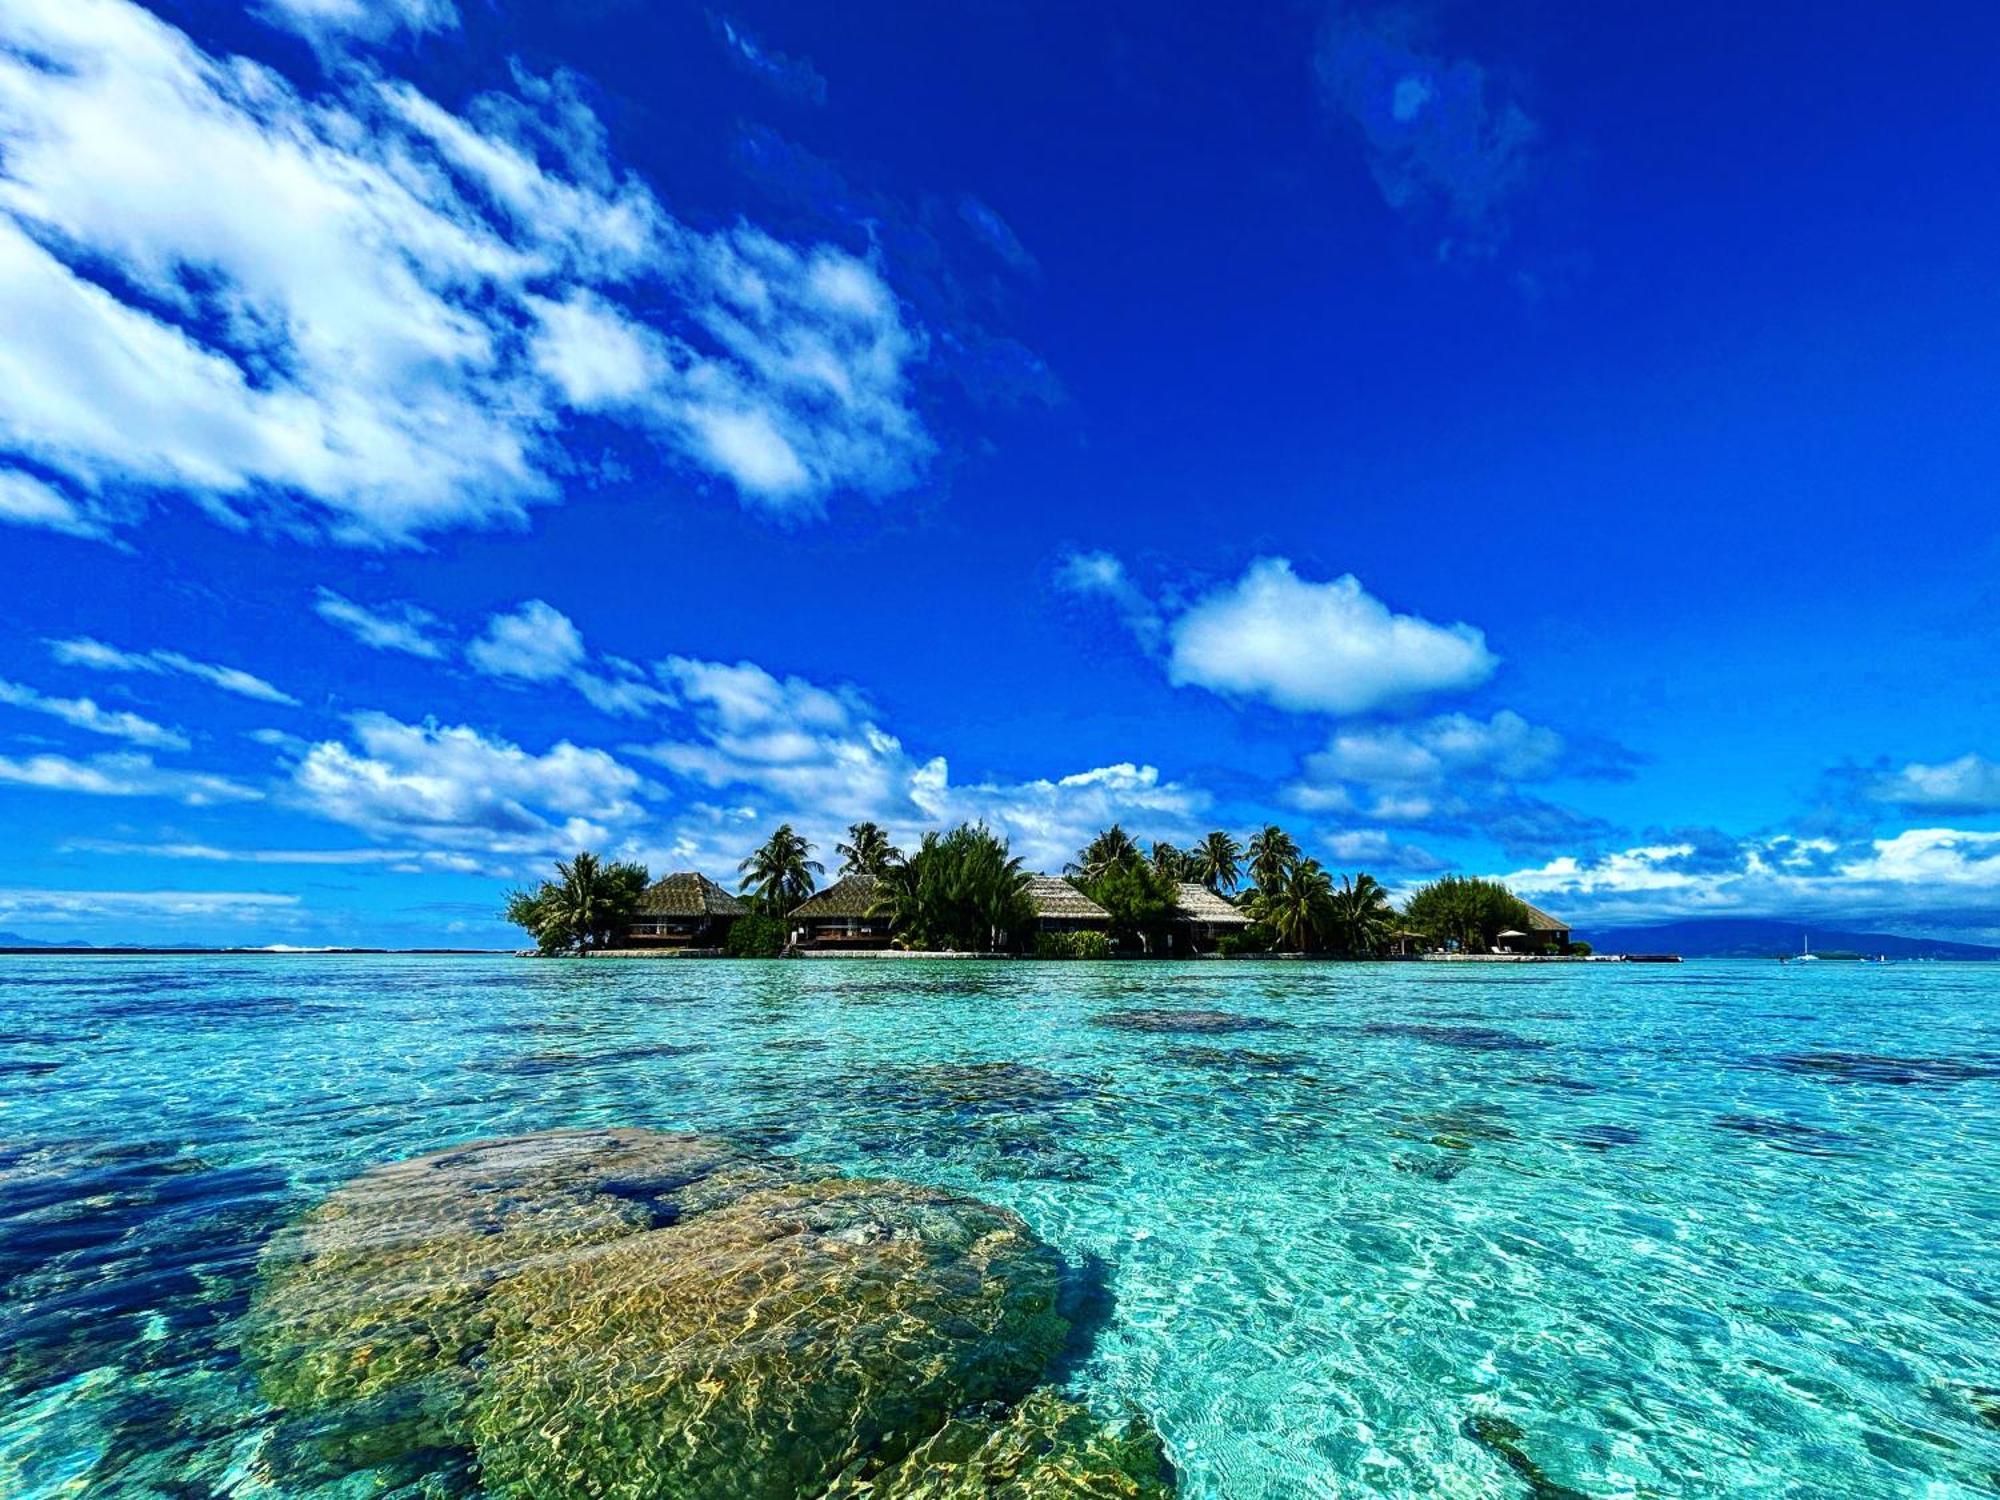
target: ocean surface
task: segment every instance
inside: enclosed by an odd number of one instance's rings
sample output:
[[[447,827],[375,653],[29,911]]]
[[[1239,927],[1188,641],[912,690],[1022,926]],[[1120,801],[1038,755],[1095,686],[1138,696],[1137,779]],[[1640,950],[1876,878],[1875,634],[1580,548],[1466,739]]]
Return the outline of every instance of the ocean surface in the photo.
[[[1674,967],[1247,964],[567,963],[445,958],[0,958],[0,1496],[365,1496],[368,1473],[306,1489],[276,1477],[269,1451],[280,1418],[259,1400],[236,1345],[260,1250],[274,1229],[368,1166],[483,1137],[602,1123],[722,1133],[816,1163],[965,1190],[1015,1210],[1099,1286],[1101,1322],[1063,1376],[1067,1391],[1106,1414],[1143,1411],[1163,1434],[1187,1497],[1974,1497],[2000,1488],[2000,965],[1693,962]],[[1222,1012],[1245,1025],[1143,1013]]]

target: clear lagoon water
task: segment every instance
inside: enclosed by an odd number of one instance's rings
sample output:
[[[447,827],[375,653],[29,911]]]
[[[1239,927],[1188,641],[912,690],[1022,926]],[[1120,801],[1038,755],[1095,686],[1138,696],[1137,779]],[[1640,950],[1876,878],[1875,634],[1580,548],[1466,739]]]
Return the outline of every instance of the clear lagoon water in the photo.
[[[1187,1496],[1973,1497],[2000,1488],[2000,965],[1693,963],[1673,967],[1227,964],[539,963],[501,958],[0,958],[0,1496],[369,1495],[367,1473],[306,1491],[277,1479],[267,1457],[279,1416],[259,1401],[236,1344],[260,1249],[275,1228],[369,1166],[483,1137],[603,1123],[720,1133],[845,1170],[958,1188],[1013,1209],[1101,1286],[1101,1326],[1063,1376],[1067,1391],[1107,1414],[1143,1410],[1164,1434]],[[1271,1024],[1232,1032],[1104,1026],[1108,1012],[1218,1010]]]

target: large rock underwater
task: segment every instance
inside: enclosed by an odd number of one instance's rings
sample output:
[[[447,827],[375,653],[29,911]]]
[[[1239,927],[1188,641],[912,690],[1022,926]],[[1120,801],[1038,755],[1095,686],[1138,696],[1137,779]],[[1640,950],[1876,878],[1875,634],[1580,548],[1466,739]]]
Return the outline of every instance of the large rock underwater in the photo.
[[[491,1494],[549,1500],[929,1500],[1171,1496],[1174,1481],[1157,1436],[1141,1421],[1114,1428],[1040,1385],[1070,1335],[1061,1258],[1014,1214],[957,1193],[891,1180],[842,1177],[704,1136],[602,1128],[484,1142],[372,1169],[274,1237],[265,1255],[244,1344],[266,1398],[287,1412],[296,1438],[273,1451],[325,1473],[367,1467],[406,1477],[458,1468]]]

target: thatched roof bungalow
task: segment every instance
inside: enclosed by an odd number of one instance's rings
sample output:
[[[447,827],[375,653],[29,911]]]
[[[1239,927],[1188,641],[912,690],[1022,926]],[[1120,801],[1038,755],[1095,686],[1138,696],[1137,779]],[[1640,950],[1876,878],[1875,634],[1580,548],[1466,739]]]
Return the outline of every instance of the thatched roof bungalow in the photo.
[[[793,943],[802,948],[861,950],[887,948],[892,930],[889,917],[873,914],[879,880],[873,875],[852,875],[843,877],[794,908],[789,915]]]
[[[1042,932],[1104,931],[1109,925],[1110,917],[1107,911],[1065,878],[1037,874],[1029,878],[1027,892],[1036,912],[1036,931]]]
[[[749,910],[745,903],[702,874],[693,871],[672,873],[654,882],[641,897],[634,920],[626,931],[624,942],[629,947],[680,948],[720,947],[733,923]]]
[[[1203,884],[1179,881],[1176,886],[1174,922],[1176,943],[1197,952],[1208,951],[1224,936],[1241,931],[1251,925],[1252,918]]]
[[[1563,953],[1571,944],[1571,929],[1568,923],[1524,901],[1527,917],[1525,931],[1511,930],[1501,933],[1496,940],[1496,946],[1509,952],[1540,953]]]

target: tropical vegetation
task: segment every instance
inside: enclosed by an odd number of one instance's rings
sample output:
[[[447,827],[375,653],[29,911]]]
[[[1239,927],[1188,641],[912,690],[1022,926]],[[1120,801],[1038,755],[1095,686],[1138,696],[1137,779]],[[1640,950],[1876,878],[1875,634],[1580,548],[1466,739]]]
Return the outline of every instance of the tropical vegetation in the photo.
[[[557,880],[544,882],[536,889],[510,892],[505,911],[506,920],[528,931],[544,955],[578,952],[606,946],[629,926],[651,878],[645,866],[627,862],[604,863],[593,853],[585,851],[557,864]]]
[[[892,843],[888,834],[880,825],[871,821],[862,821],[849,826],[847,841],[835,844],[835,852],[843,857],[837,874],[843,877],[854,875],[881,877],[903,859],[902,852]]]
[[[1438,946],[1455,947],[1462,951],[1483,952],[1493,947],[1501,931],[1526,931],[1530,920],[1527,906],[1498,881],[1452,875],[1441,878],[1414,891],[1404,906],[1404,922]]]
[[[773,911],[784,912],[804,901],[816,888],[816,878],[824,875],[824,865],[811,857],[816,847],[794,831],[790,824],[782,824],[763,845],[739,864],[740,889]]]
[[[886,868],[877,881],[873,912],[890,919],[896,943],[906,948],[928,951],[1001,951],[1027,939],[1035,924],[1035,910],[1028,894],[1029,876],[1006,842],[982,825],[963,824],[945,833],[927,832],[915,853]]]

